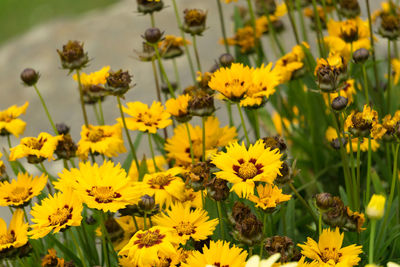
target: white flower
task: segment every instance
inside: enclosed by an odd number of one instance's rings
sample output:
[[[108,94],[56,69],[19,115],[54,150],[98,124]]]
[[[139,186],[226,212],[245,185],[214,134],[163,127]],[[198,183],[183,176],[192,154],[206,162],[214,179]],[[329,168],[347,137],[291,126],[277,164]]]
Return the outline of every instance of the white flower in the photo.
[[[280,258],[280,254],[278,253],[277,253],[267,258],[269,259],[261,260],[260,261],[260,257],[257,255],[252,256],[247,262],[245,267],[272,267],[275,262]],[[297,263],[293,262],[295,263],[289,263],[281,265],[280,267],[296,267],[297,265]]]

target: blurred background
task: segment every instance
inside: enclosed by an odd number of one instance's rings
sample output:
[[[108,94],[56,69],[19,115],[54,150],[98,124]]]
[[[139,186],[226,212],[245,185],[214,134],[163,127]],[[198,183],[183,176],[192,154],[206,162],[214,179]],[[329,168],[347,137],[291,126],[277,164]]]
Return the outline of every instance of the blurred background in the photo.
[[[38,86],[56,123],[63,122],[70,126],[73,139],[79,141],[80,128],[83,123],[79,100],[77,85],[68,72],[60,67],[59,55],[55,52],[70,40],[78,40],[84,42],[84,47],[91,59],[90,64],[84,72],[91,72],[109,64],[113,70],[124,69],[133,74],[136,86],[127,93],[126,101],[141,101],[150,104],[156,97],[151,63],[141,62],[135,59],[134,50],[141,50],[142,42],[141,34],[150,26],[150,18],[137,13],[136,0],[0,0],[0,111],[12,105],[22,105],[26,100],[30,103],[26,114],[21,117],[27,124],[24,136],[36,136],[42,131],[52,132],[40,102],[33,88],[23,86],[19,77],[22,70],[27,67],[36,69],[41,75]],[[218,43],[221,36],[216,0],[177,0],[181,14],[185,8],[199,8],[208,10],[207,24],[208,28],[198,40],[203,69],[207,71],[224,51],[223,46]],[[155,24],[167,34],[179,35],[171,0],[164,0],[166,8],[155,14]],[[119,116],[116,99],[110,96],[104,103],[105,119],[107,124],[114,124]],[[183,88],[192,84],[186,59],[183,55],[177,61]],[[240,0],[236,3],[223,4],[228,34],[233,35],[233,26],[230,19],[234,5],[244,5],[246,1]],[[283,19],[286,29],[280,36],[288,52],[295,43],[286,15]],[[62,169],[61,163],[45,163],[48,170],[54,174]],[[147,142],[143,142],[137,151],[139,159],[147,150]],[[269,55],[269,59],[273,59],[269,39],[264,42],[265,50]],[[381,1],[370,0],[372,11],[380,6]],[[172,62],[165,62],[168,73],[173,77]],[[218,109],[218,118],[226,118],[225,109]],[[0,208],[1,217],[8,218],[8,209]],[[95,118],[92,109],[88,108],[90,122],[94,122]],[[365,16],[365,1],[360,1],[362,12]],[[5,138],[1,138],[0,146],[7,147]],[[14,146],[20,142],[12,136],[12,145]],[[315,34],[310,30],[310,39],[315,41]],[[37,169],[30,167],[28,171],[37,174]],[[227,125],[226,119],[222,124]],[[9,174],[13,178],[10,169]]]

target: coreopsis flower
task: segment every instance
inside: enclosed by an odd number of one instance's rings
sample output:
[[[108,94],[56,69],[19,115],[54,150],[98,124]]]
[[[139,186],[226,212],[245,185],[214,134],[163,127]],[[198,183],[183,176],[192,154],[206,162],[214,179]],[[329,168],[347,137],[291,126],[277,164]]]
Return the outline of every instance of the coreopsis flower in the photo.
[[[317,59],[317,65],[315,69],[314,74],[317,78],[318,85],[321,90],[325,92],[334,92],[339,89],[339,86],[344,77],[346,73],[347,67],[347,61],[341,56],[337,54],[330,54],[328,58],[326,59],[323,58]]]
[[[191,238],[197,241],[206,239],[213,234],[213,232],[218,224],[218,219],[209,220],[209,217],[207,211],[201,208],[191,210],[191,206],[189,202],[184,204],[177,202],[176,204],[172,204],[169,210],[153,217],[153,222],[162,227],[171,228],[176,240],[181,244],[185,244]]]
[[[357,18],[345,20],[346,21],[338,21],[330,20],[328,23],[328,30],[329,36],[324,37],[324,41],[328,46],[331,52],[336,53],[345,58],[346,61],[349,61],[353,52],[361,48],[370,49],[370,35],[368,21],[365,21],[358,17]]]
[[[52,196],[50,195],[46,198],[42,200],[40,204],[36,203],[32,208],[31,212],[33,225],[31,225],[31,229],[28,233],[32,239],[38,239],[44,237],[52,231],[56,233],[65,229],[71,226],[80,226],[82,218],[81,214],[83,207],[79,196],[73,193],[71,189],[64,192],[59,192]]]
[[[219,92],[231,101],[236,102],[242,100],[247,92],[251,88],[253,81],[253,69],[249,68],[249,67],[239,63],[234,63],[228,68],[221,68],[214,73],[208,85],[212,89]]]
[[[17,107],[19,106],[14,105],[5,110],[0,111],[0,135],[7,135],[11,134],[17,137],[24,132],[26,125],[27,124],[18,117],[22,114],[25,114],[27,108],[29,104],[29,102],[25,102],[25,104],[21,106]]]
[[[334,229],[336,230],[324,229],[320,235],[318,243],[312,239],[308,237],[306,243],[297,245],[302,248],[301,252],[304,256],[308,258],[314,262],[318,263],[318,266],[356,266],[360,260],[359,254],[363,253],[362,252],[362,246],[358,246],[354,244],[350,245],[351,246],[342,247],[344,235],[344,233],[340,233],[339,228]],[[347,265],[340,265],[344,263]]]
[[[273,209],[279,204],[283,202],[289,201],[291,197],[291,195],[287,195],[282,193],[282,189],[281,189],[274,185],[268,184],[264,185],[266,186],[260,185],[258,185],[256,189],[258,194],[256,195],[252,195],[254,194],[249,195],[249,200],[255,203],[257,208],[258,207],[259,207],[265,210],[268,209]]]
[[[123,230],[123,234],[122,238],[117,239],[113,244],[116,251],[119,251],[129,243],[129,241],[134,235],[138,230],[144,230],[144,222],[142,217],[135,217],[135,219],[137,223],[138,228],[137,229],[132,216],[122,216],[120,217],[115,219],[115,220],[122,229]],[[101,230],[100,233],[101,235]]]
[[[41,265],[43,267],[47,267],[56,266],[56,267],[60,266],[60,267],[64,266],[65,262],[66,261],[62,258],[57,257],[57,252],[53,247],[52,249],[48,249],[48,254],[47,254],[42,258]]]
[[[176,175],[183,173],[183,169],[176,167],[163,172],[158,172],[150,174],[146,174],[140,184],[140,190],[138,191],[144,192],[149,195],[154,195],[155,203],[160,205],[161,208],[165,204],[166,207],[168,207],[172,204],[175,199],[179,200],[183,199],[183,193],[185,189],[185,185],[182,179]]]
[[[303,49],[309,49],[309,45],[303,41],[302,45],[297,45],[292,48],[292,51],[286,54],[282,58],[278,59],[274,67],[274,68],[279,69],[281,73],[282,83],[289,81],[293,78],[297,77],[303,73],[304,67],[305,54]]]
[[[186,188],[183,193],[182,199],[180,201],[181,203],[186,204],[190,204],[191,207],[196,209],[199,208],[203,208],[203,204],[201,195],[202,193],[204,198],[206,193],[201,191],[195,191],[191,188]]]
[[[95,72],[89,74],[82,72],[80,75],[80,82],[82,86],[84,99],[85,103],[89,104],[93,104],[98,103],[99,100],[103,101],[106,94],[104,87],[106,83],[106,79],[109,75],[110,66],[106,66]],[[76,81],[78,81],[78,77],[75,73],[72,78]]]
[[[79,163],[79,169],[73,168],[70,170],[64,169],[62,173],[59,174],[60,180],[55,184],[56,188],[60,188],[62,190],[68,190],[68,187],[72,187],[76,193],[89,208],[113,212],[124,208],[129,204],[137,202],[140,192],[133,186],[124,169],[122,169],[119,163],[116,165],[110,161],[106,161],[100,166],[96,163],[91,166],[91,162]],[[67,186],[62,187],[63,184]]]
[[[227,126],[223,127],[220,127],[220,123],[217,117],[209,116],[206,121],[205,126],[206,138],[205,142],[206,150],[206,157],[217,151],[218,148],[226,145],[236,140],[237,133],[236,128]],[[165,142],[165,149],[169,158],[176,160],[179,165],[189,164],[192,162],[191,157],[189,139],[186,127],[185,125],[178,125],[174,130],[174,135]],[[194,158],[196,162],[201,160],[202,155],[202,143],[203,145],[202,128],[198,126],[193,127],[190,123],[189,128],[192,145],[193,146]]]
[[[23,206],[29,203],[32,198],[40,194],[46,184],[48,179],[47,175],[43,174],[39,177],[32,177],[34,176],[27,173],[18,173],[17,180],[13,179],[11,183],[7,181],[0,183],[0,206],[12,206],[14,207]]]
[[[373,110],[370,106],[366,104],[361,112],[354,111],[347,117],[345,121],[344,126],[345,131],[349,131],[356,136],[361,137],[371,135],[371,137],[377,139],[381,138],[384,133],[381,125],[378,121],[378,115],[377,111]]]
[[[130,263],[134,266],[141,266],[146,267],[155,266],[159,266],[160,260],[159,256],[165,256],[172,255],[176,253],[176,247],[175,249],[176,240],[173,238],[171,230],[159,226],[155,226],[147,230],[141,230],[137,231],[126,246],[122,248],[118,255],[125,256]]]
[[[184,52],[182,48],[184,45],[188,45],[191,44],[190,41],[186,40],[181,37],[176,36],[172,35],[165,35],[164,39],[160,42],[158,44],[160,51],[161,55],[164,59],[168,59],[175,58],[181,56]]]
[[[384,213],[386,198],[382,195],[380,195],[374,194],[371,198],[367,206],[366,210],[366,214],[368,218],[373,219],[380,219],[383,217]]]
[[[8,229],[7,224],[1,217],[0,220],[0,235],[1,239],[0,246],[0,253],[12,248],[18,248],[24,246],[28,241],[28,223],[24,223],[24,211],[21,209],[16,209],[13,214]]]
[[[278,170],[282,167],[281,155],[277,149],[271,151],[270,148],[266,148],[262,140],[258,140],[254,145],[250,145],[249,149],[247,149],[243,142],[241,146],[238,142],[229,144],[226,148],[226,152],[221,152],[213,156],[212,163],[221,170],[215,173],[216,177],[227,181],[233,183],[231,190],[241,197],[246,197],[254,192],[255,182],[264,182],[272,184],[277,175],[281,172]]]
[[[45,132],[41,132],[38,137],[26,137],[21,139],[20,144],[10,149],[11,152],[9,160],[14,161],[18,159],[26,157],[28,162],[33,164],[42,162],[47,158],[49,161],[54,159],[54,151],[56,150],[58,142],[62,139],[62,136],[55,136],[55,137]]]
[[[275,92],[275,88],[280,84],[282,80],[281,71],[278,69],[272,69],[272,62],[266,66],[262,65],[261,67],[255,69],[252,73],[252,84],[246,93],[245,98],[240,101],[240,105],[246,107],[253,108],[257,108],[262,106],[270,96]]]
[[[78,41],[68,41],[68,43],[62,47],[62,51],[61,51],[57,49],[57,53],[59,54],[61,62],[62,67],[65,69],[69,69],[70,71],[77,70],[81,69],[85,67],[89,61],[88,54],[84,51],[83,47],[83,43],[81,43]]]
[[[107,77],[106,78],[105,90],[110,94],[116,96],[123,98],[124,98],[124,94],[136,84],[131,85],[132,79],[132,75],[130,75],[128,71],[124,71],[121,69],[117,70],[119,71],[111,71]]]
[[[219,240],[217,241],[211,241],[209,245],[202,248],[202,252],[198,251],[194,251],[186,260],[186,263],[181,264],[184,267],[193,267],[216,266],[243,267],[245,264],[248,253],[244,250],[236,246],[224,241]]]
[[[182,27],[182,30],[192,35],[201,35],[204,31],[206,28],[206,24],[207,12],[199,9],[185,9],[184,12],[184,19]]]
[[[189,109],[188,110],[189,101],[191,100],[191,96],[188,94],[185,94],[181,95],[177,98],[171,98],[167,100],[165,104],[167,112],[168,112],[179,122],[186,122],[191,119],[191,115]]]
[[[128,129],[133,130],[138,130],[143,132],[156,133],[158,129],[162,129],[172,124],[172,120],[170,118],[170,114],[164,109],[163,105],[159,102],[154,101],[150,107],[146,104],[137,101],[137,102],[127,102],[127,108],[123,107],[123,112],[131,116],[126,118],[126,122]],[[122,125],[122,118],[117,119]]]
[[[327,130],[325,135],[328,142],[332,143],[333,142],[337,142],[334,140],[338,140],[337,132],[333,127],[329,126]],[[346,144],[346,149],[347,153],[348,153],[352,152],[350,151],[357,152],[358,148],[358,144],[359,138],[352,138],[350,144],[348,141]],[[368,138],[364,137],[363,137],[360,144],[360,151],[365,152],[369,151],[368,150]],[[371,140],[371,150],[375,152],[378,149],[380,145],[379,144],[376,140],[372,139]],[[343,140],[342,144],[344,144],[346,140]],[[350,150],[350,145],[352,146]]]
[[[105,125],[97,126],[91,125],[87,126],[83,125],[81,132],[81,139],[78,143],[78,148],[76,152],[79,157],[84,160],[88,158],[89,153],[98,153],[103,155],[107,157],[114,157],[119,155],[117,154],[126,152],[126,149],[124,145],[122,134],[122,129],[120,124],[116,124],[114,125]]]
[[[241,53],[248,54],[254,53],[254,49],[262,34],[264,30],[262,26],[266,24],[259,25],[259,23],[258,22],[259,28],[258,26],[259,31],[256,30],[256,35],[254,32],[254,28],[250,26],[246,26],[237,30],[234,36],[225,40],[221,39],[220,43],[224,44],[225,41],[228,45],[234,46],[238,46],[240,49]]]
[[[139,177],[139,172],[136,165],[135,161],[132,161],[128,174],[128,177],[133,181],[138,181]],[[155,156],[155,160],[157,168],[162,171],[164,170],[165,165],[167,165],[167,162],[164,156]],[[154,162],[152,158],[146,160],[147,172],[148,174],[154,173],[157,171],[154,165]],[[139,161],[139,166],[141,165],[142,161]]]

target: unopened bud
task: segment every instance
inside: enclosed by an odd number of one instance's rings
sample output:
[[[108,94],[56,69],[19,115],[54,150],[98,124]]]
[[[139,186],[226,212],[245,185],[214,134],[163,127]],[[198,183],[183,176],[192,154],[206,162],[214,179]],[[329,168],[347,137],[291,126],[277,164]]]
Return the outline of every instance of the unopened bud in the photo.
[[[144,38],[148,43],[155,44],[159,42],[163,34],[160,30],[159,28],[149,28],[145,31]]]
[[[219,62],[222,67],[230,67],[231,65],[234,61],[234,57],[232,55],[228,53],[226,53],[222,54],[219,58]]]
[[[40,76],[34,69],[30,68],[27,68],[23,70],[20,76],[21,80],[23,81],[25,85],[30,86],[32,86],[36,84]]]
[[[343,110],[347,106],[348,102],[348,98],[341,96],[339,96],[334,99],[333,100],[331,106],[334,110],[339,111]]]
[[[363,48],[361,48],[357,50],[353,53],[353,58],[354,62],[358,64],[362,64],[365,63],[368,59],[370,54],[368,49]]]
[[[141,197],[138,203],[139,208],[143,211],[147,212],[148,211],[152,211],[154,209],[155,205],[155,201],[154,197],[148,196],[150,195],[145,194],[145,195]]]

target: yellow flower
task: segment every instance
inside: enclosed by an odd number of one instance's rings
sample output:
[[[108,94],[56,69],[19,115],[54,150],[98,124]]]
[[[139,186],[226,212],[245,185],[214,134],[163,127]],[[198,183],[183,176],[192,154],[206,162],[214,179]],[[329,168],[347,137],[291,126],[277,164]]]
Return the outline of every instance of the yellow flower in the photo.
[[[144,222],[142,217],[135,217],[139,229],[136,228],[136,227],[132,216],[128,215],[129,216],[123,216],[115,219],[115,220],[122,229],[124,234],[122,238],[117,240],[114,243],[113,241],[114,249],[117,251],[121,250],[124,247],[129,243],[129,241],[134,235],[138,230],[143,230],[144,228]],[[101,232],[100,230],[100,234],[101,236]]]
[[[256,207],[259,207],[265,210],[265,209],[274,208],[279,204],[286,201],[290,200],[291,196],[292,195],[288,195],[282,194],[282,189],[279,189],[277,186],[269,184],[264,185],[266,186],[261,185],[257,186],[257,190],[258,196],[254,195],[253,194],[249,195],[249,200],[255,203],[256,203]]]
[[[247,66],[243,66],[243,64],[238,63],[234,63],[228,68],[221,68],[214,73],[208,85],[212,89],[219,92],[232,101],[239,101],[243,99],[245,95],[252,85],[253,69],[251,69]]]
[[[373,138],[377,139],[381,138],[384,133],[382,130],[382,126],[378,123],[378,113],[369,106],[365,104],[362,112],[358,112],[354,111],[347,117],[345,121],[344,126],[345,131],[349,131],[356,135],[361,136],[365,136],[370,134]]]
[[[131,166],[129,170],[128,177],[133,181],[138,181],[139,177],[139,173],[137,169],[137,167],[135,161],[132,161]],[[157,166],[159,170],[164,170],[163,165],[164,167],[167,163],[167,162],[164,156],[155,156],[155,161]],[[152,173],[156,172],[156,168],[155,168],[153,159],[152,158],[146,160],[147,170],[149,174]],[[139,163],[139,167],[141,163],[141,161],[140,160]]]
[[[184,262],[181,267],[193,267],[216,266],[243,267],[245,266],[247,256],[247,252],[240,248],[234,245],[230,246],[229,242],[219,240],[217,241],[211,241],[208,247],[205,245],[202,250],[202,252],[198,251],[194,251],[193,254],[188,257],[185,264]]]
[[[165,110],[161,103],[154,101],[150,108],[146,104],[137,101],[137,102],[127,102],[127,108],[123,107],[123,111],[132,117],[126,118],[127,127],[131,130],[137,130],[152,133],[156,133],[158,129],[162,129],[172,124],[172,120],[170,118],[170,114],[167,112]],[[122,125],[122,118],[117,119]]]
[[[272,71],[272,62],[266,66],[262,65],[261,67],[255,69],[252,73],[252,85],[247,91],[244,99],[240,101],[240,106],[258,106],[262,103],[257,103],[248,102],[249,99],[260,99],[261,101],[265,98],[266,99],[275,92],[275,88],[280,84],[282,79],[280,70],[274,68]]]
[[[87,159],[89,153],[98,153],[103,155],[107,157],[113,157],[118,156],[118,153],[123,153],[127,151],[124,145],[122,134],[122,127],[118,124],[113,125],[107,125],[97,126],[89,125],[87,128],[84,124],[82,127],[81,134],[81,139],[78,143],[77,155],[82,159],[85,160]]]
[[[396,85],[398,84],[400,77],[400,60],[398,59],[392,59],[391,62],[394,75],[393,83]]]
[[[249,53],[253,52],[256,42],[263,32],[263,31],[267,29],[265,28],[266,24],[264,22],[266,21],[256,21],[256,34],[254,34],[254,28],[250,26],[246,26],[238,29],[233,37],[229,38],[226,39],[226,43],[229,45],[235,45],[241,48],[241,53]],[[225,39],[221,39],[219,43],[223,44],[225,43]],[[256,39],[255,37],[257,37],[257,40]]]
[[[99,85],[103,85],[106,83],[106,79],[109,75],[110,66],[106,66],[101,69],[95,72],[93,72],[89,74],[82,72],[80,76],[80,80],[82,85],[84,86]],[[76,74],[75,75],[74,73],[73,78],[77,82],[78,78]]]
[[[330,20],[328,23],[328,30],[329,36],[324,37],[324,41],[329,46],[330,52],[337,53],[344,57],[347,62],[350,58],[352,53],[353,52],[361,48],[370,49],[370,38],[369,30],[368,21],[364,21],[358,17],[354,19],[350,19],[343,21],[338,21]]]
[[[309,49],[309,45],[303,41],[302,45],[297,45],[293,47],[292,51],[288,53],[279,59],[276,63],[274,68],[278,70],[280,70],[281,74],[282,82],[286,82],[292,79],[304,66],[305,52],[304,54],[303,46],[307,49]]]
[[[221,128],[218,118],[210,116],[207,119],[205,123],[206,135],[205,145],[206,149],[206,156],[216,152],[218,148],[226,145],[235,140],[237,135],[236,128],[227,126]],[[191,157],[189,139],[186,127],[185,125],[178,125],[174,130],[174,135],[165,142],[165,149],[169,158],[175,159],[178,165],[189,164],[192,162]],[[199,125],[194,127],[190,124],[188,124],[193,147],[194,157],[196,162],[200,160],[202,156],[202,146],[203,142],[202,133],[202,129]]]
[[[31,230],[28,234],[34,239],[42,238],[51,232],[56,233],[70,226],[80,226],[82,218],[81,213],[83,208],[81,200],[77,195],[73,194],[72,190],[69,190],[62,193],[60,192],[41,201],[41,204],[36,203],[32,208],[31,212],[33,224],[31,226]]]
[[[0,184],[0,206],[22,206],[26,204],[34,197],[40,194],[47,182],[47,175],[43,174],[39,177],[34,177],[26,173],[18,173],[17,180],[12,180],[10,184],[7,180],[1,183]]]
[[[171,228],[171,229],[175,236],[174,239],[176,239],[179,243],[184,245],[191,238],[197,241],[206,239],[213,234],[213,232],[218,224],[218,219],[209,220],[208,212],[200,208],[192,210],[190,203],[183,204],[178,202],[175,204],[171,204],[170,210],[164,211],[166,212],[155,216],[153,220],[156,224],[162,227]]]
[[[12,106],[5,110],[0,111],[0,135],[6,135],[11,134],[17,137],[24,132],[26,126],[25,122],[18,118],[21,114],[25,114],[27,108],[29,104],[28,102],[25,102],[25,104],[19,107],[15,105]]]
[[[235,191],[237,195],[245,198],[254,192],[255,182],[264,182],[272,184],[277,175],[280,174],[279,170],[282,164],[281,155],[278,149],[271,151],[270,148],[266,148],[262,140],[258,140],[254,145],[251,145],[247,151],[245,144],[232,143],[226,147],[226,152],[221,152],[213,156],[212,161],[221,171],[215,173],[216,177],[226,180],[229,182],[234,183],[230,191]]]
[[[301,253],[306,257],[318,263],[318,266],[356,266],[360,260],[359,254],[363,253],[362,252],[362,246],[351,245],[346,247],[342,247],[344,233],[340,233],[339,228],[336,228],[334,231],[329,229],[324,229],[320,235],[318,243],[312,239],[308,237],[306,244],[299,244],[298,246],[302,248]],[[346,261],[347,265],[341,265]]]
[[[182,168],[176,167],[163,172],[158,172],[151,174],[146,174],[140,184],[140,190],[138,191],[144,192],[150,196],[154,195],[155,203],[160,205],[161,208],[165,204],[167,208],[172,204],[175,199],[179,200],[183,200],[183,193],[185,189],[185,185],[182,179],[176,175],[183,173]]]
[[[220,0],[223,1],[228,4],[229,3],[233,2],[237,2],[239,0]]]
[[[57,252],[53,247],[52,249],[48,249],[48,254],[47,254],[42,258],[41,265],[42,267],[53,266],[60,267],[64,267],[65,260],[62,258],[58,258],[57,256]]]
[[[380,219],[383,217],[384,213],[386,198],[382,195],[380,195],[374,194],[371,198],[370,202],[369,202],[365,212],[368,218],[369,217],[371,219],[376,219],[374,220]]]
[[[11,148],[10,158],[10,161],[14,161],[20,158],[27,157],[28,163],[37,163],[42,161],[47,158],[49,161],[54,158],[53,154],[56,148],[58,143],[62,138],[62,136],[58,136],[54,137],[49,134],[45,132],[41,132],[37,138],[33,137],[26,137],[21,139],[20,144],[15,147]]]
[[[186,188],[183,193],[183,196],[181,200],[180,201],[185,204],[188,203],[190,204],[192,208],[203,208],[202,197],[201,195],[202,193],[201,191],[195,191],[191,188]],[[206,193],[206,192],[203,192],[203,196],[204,198]]]
[[[120,256],[126,256],[131,264],[130,266],[141,266],[146,267],[159,266],[160,261],[159,257],[172,255],[176,253],[175,243],[176,243],[172,235],[171,231],[161,227],[156,226],[144,231],[140,230],[131,238],[129,242],[119,253]]]
[[[272,119],[275,129],[277,133],[278,134],[282,136],[284,132],[284,130],[290,129],[291,123],[287,118],[283,118],[276,112],[274,112],[272,116]]]
[[[167,100],[165,104],[167,112],[169,113],[177,119],[177,121],[181,122],[185,122],[189,120],[190,119],[189,108],[188,110],[189,101],[191,100],[191,96],[188,94],[183,94],[185,95],[181,95],[177,98],[171,98]]]
[[[18,248],[24,246],[28,242],[28,238],[27,234],[28,230],[28,223],[24,223],[24,212],[21,208],[14,211],[14,212],[8,228],[6,222],[0,217],[0,252],[4,251],[11,248]]]
[[[119,163],[116,165],[110,161],[106,161],[100,166],[96,163],[93,165],[89,162],[79,164],[79,169],[72,168],[71,170],[64,169],[62,173],[59,174],[60,178],[59,182],[55,183],[55,187],[64,190],[68,190],[69,187],[72,187],[76,193],[89,208],[97,209],[106,212],[115,212],[120,209],[125,208],[127,204],[132,204],[138,200],[140,192],[132,183],[128,177],[124,169],[122,169]],[[61,187],[62,184],[70,186]]]

